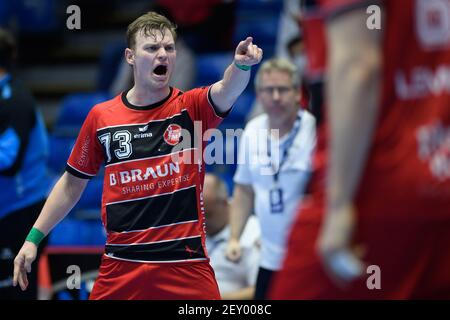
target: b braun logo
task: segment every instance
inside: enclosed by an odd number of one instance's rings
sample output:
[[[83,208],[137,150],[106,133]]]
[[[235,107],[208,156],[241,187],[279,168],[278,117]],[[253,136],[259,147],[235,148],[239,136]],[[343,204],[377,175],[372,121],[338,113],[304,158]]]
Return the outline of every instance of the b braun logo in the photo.
[[[166,143],[173,146],[177,145],[180,141],[182,130],[181,126],[177,124],[172,124],[167,127],[167,128],[164,133],[164,139]]]

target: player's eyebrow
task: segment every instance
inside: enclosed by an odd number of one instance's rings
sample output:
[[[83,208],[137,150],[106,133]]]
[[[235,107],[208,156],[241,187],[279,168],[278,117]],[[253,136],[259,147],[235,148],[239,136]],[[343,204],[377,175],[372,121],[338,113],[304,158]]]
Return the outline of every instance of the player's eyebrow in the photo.
[[[172,41],[168,42],[160,42],[144,43],[143,45],[144,47],[157,46],[175,46],[175,43]]]

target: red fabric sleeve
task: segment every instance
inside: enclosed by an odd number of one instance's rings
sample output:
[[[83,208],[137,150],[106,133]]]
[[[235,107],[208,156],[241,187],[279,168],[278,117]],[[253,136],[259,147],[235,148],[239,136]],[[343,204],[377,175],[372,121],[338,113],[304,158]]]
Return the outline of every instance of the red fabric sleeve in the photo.
[[[93,108],[89,113],[83,125],[67,162],[66,170],[77,177],[89,179],[96,175],[104,158],[103,149],[97,137],[97,122],[95,108]]]
[[[206,131],[207,129],[216,128],[220,123],[228,114],[231,110],[231,109],[225,113],[218,112],[216,107],[215,107],[210,95],[210,90],[211,86],[208,87],[196,88],[186,92],[183,94],[184,104],[189,108],[187,108],[194,122],[195,121],[201,121],[202,125],[202,132]]]

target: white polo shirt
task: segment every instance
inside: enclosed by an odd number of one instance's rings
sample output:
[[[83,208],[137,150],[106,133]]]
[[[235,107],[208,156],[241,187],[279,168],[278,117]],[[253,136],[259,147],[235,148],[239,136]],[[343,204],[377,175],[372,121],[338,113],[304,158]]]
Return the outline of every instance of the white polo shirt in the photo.
[[[210,264],[214,270],[220,293],[223,294],[231,292],[255,285],[257,276],[260,256],[260,249],[257,247],[256,242],[260,235],[259,228],[256,217],[252,216],[249,220],[244,230],[243,234],[244,238],[241,238],[242,252],[241,258],[237,263],[226,259],[225,252],[230,235],[230,230],[228,226],[215,235],[206,237],[206,245],[210,259]]]
[[[274,271],[279,270],[285,253],[286,241],[305,187],[310,175],[312,155],[316,142],[315,119],[308,111],[300,110],[298,114],[300,118],[299,127],[295,137],[293,135],[295,131],[288,133],[279,140],[271,139],[272,158],[279,160],[273,166],[277,168],[286,146],[289,142],[291,134],[293,139],[285,160],[279,171],[278,186],[282,191],[283,204],[284,208],[282,213],[272,213],[270,202],[270,190],[274,188],[274,180],[273,171],[267,150],[270,133],[268,126],[268,114],[263,114],[249,121],[241,137],[238,158],[238,166],[234,178],[235,183],[252,186],[255,195],[254,204],[254,210],[259,219],[261,230],[261,267]],[[278,148],[279,153],[272,152]]]

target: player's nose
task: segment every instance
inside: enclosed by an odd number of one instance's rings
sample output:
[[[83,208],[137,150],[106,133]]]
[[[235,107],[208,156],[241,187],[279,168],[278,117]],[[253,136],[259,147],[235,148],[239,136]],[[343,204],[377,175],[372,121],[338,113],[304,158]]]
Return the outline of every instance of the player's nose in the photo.
[[[157,53],[157,58],[162,60],[167,59],[168,56],[167,53],[166,49],[163,47],[159,48],[159,49]]]

